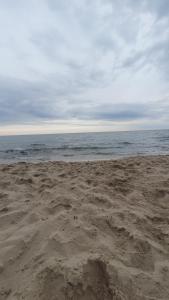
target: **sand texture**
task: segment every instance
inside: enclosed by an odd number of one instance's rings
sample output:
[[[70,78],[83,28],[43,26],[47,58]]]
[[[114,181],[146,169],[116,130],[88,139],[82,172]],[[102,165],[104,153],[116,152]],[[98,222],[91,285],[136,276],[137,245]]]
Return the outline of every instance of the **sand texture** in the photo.
[[[155,157],[140,157],[111,161],[70,163],[58,162],[51,162],[35,164],[20,163],[0,166],[0,300],[33,300],[112,300],[169,300],[169,156],[159,156]]]

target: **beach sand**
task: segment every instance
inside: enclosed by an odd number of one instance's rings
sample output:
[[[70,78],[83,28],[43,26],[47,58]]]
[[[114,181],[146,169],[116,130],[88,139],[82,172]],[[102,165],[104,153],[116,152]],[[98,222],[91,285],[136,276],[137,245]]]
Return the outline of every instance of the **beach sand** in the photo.
[[[20,163],[0,166],[0,300],[30,300],[34,299],[41,300],[111,300],[169,300],[169,156],[139,157],[110,161],[84,162],[67,163],[63,162],[50,162],[35,164]]]

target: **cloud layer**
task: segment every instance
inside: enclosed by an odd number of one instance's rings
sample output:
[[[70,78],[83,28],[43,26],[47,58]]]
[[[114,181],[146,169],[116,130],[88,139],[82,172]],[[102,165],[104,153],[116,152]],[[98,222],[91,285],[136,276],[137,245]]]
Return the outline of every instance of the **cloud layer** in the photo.
[[[1,37],[0,46],[0,126],[22,124],[65,120],[66,121],[78,120],[86,122],[93,121],[128,123],[130,129],[160,127],[158,128],[168,127],[167,120],[169,116],[169,88],[168,84],[169,76],[169,0],[94,0],[70,1],[48,0],[26,1],[17,0],[11,1],[0,1],[0,33]]]

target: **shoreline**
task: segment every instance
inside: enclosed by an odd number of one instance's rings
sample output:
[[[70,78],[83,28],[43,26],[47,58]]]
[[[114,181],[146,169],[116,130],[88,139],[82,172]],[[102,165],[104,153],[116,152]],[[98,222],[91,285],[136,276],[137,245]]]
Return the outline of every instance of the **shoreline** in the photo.
[[[112,162],[116,161],[129,160],[131,159],[136,160],[134,159],[154,158],[169,157],[169,154],[143,154],[145,155],[140,155],[124,156],[112,158],[97,159],[85,160],[52,160],[32,161],[28,161],[22,160],[24,161],[8,162],[1,162],[0,160],[0,167],[3,166],[22,164],[27,164],[38,165],[52,163],[56,164],[58,163],[73,164],[77,163],[78,164],[92,163],[107,162],[107,161]]]
[[[1,162],[0,160],[0,167],[3,166],[9,165],[26,164],[31,164],[36,165],[52,163],[56,164],[58,163],[73,164],[77,163],[79,164],[92,163],[107,162],[107,161],[111,162],[125,160],[129,160],[131,159],[136,160],[134,159],[154,158],[169,157],[169,154],[145,154],[143,155],[137,155],[125,156],[121,156],[113,158],[109,158],[85,160],[47,160],[33,161],[35,160],[29,161],[25,161],[7,162]]]
[[[150,156],[137,156],[112,160],[73,162],[56,161],[33,163],[22,162],[11,164],[0,164],[0,300],[12,300],[21,298],[27,300],[65,299],[94,300],[115,300],[165,300],[169,299],[169,173],[169,155]]]

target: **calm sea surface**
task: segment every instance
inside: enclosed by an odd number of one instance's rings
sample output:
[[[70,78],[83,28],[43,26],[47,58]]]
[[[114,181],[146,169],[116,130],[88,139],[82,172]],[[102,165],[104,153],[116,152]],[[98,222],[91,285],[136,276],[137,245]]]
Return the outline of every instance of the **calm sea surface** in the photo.
[[[30,136],[16,136],[0,137],[0,163],[5,163],[23,161],[31,161],[36,162],[40,161],[57,160],[73,161],[90,160],[111,159],[139,155],[146,155],[169,154],[169,130],[155,130],[153,131],[118,132],[100,133],[89,133],[67,134],[34,135]]]

